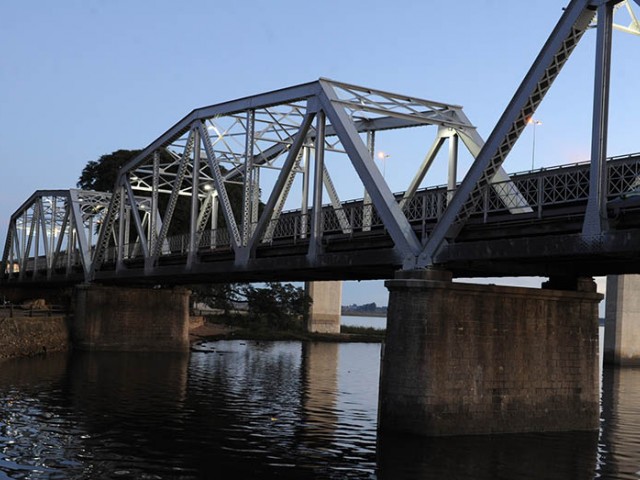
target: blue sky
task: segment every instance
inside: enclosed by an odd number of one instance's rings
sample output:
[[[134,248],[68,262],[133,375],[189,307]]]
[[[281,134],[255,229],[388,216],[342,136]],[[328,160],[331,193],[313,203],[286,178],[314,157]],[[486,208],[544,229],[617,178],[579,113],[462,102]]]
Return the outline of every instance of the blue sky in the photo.
[[[2,167],[0,197],[0,239],[3,243],[10,214],[36,189],[74,187],[84,164],[118,148],[143,148],[193,108],[325,77],[460,105],[485,139],[561,14],[565,1],[462,0],[447,3],[428,0],[302,2],[287,0],[266,2],[77,0],[2,2],[0,6],[0,159]],[[535,116],[543,122],[536,130],[536,168],[589,159],[595,31],[588,32]],[[628,126],[636,123],[637,80],[640,76],[640,37],[615,32],[614,44],[609,155],[640,151],[640,142]],[[344,293],[344,303],[387,302],[381,282],[348,284]],[[504,166],[507,171],[523,171],[531,166],[532,131],[526,131]],[[394,171],[392,154],[386,166],[391,181]]]

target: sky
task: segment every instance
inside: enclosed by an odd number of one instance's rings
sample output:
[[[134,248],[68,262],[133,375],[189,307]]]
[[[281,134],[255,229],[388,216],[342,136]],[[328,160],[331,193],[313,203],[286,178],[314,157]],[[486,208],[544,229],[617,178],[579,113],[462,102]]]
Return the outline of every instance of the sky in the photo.
[[[36,189],[73,188],[85,164],[117,149],[144,148],[192,109],[326,77],[347,82],[463,106],[466,114],[486,139],[561,14],[566,1],[461,0],[449,2],[429,0],[366,0],[307,2],[288,0],[258,1],[78,0],[0,2],[0,238],[3,244],[10,215]],[[509,172],[528,170],[534,160],[536,168],[588,160],[590,146],[595,30],[588,31],[534,117],[543,123],[535,128],[535,157],[532,127],[526,130],[503,166]],[[637,80],[640,76],[640,37],[614,32],[609,156],[640,151],[640,142],[627,126],[636,123]],[[343,303],[386,303],[387,293],[380,281],[345,283]],[[394,191],[404,189],[394,175],[411,170],[391,151],[385,165],[386,177]],[[539,279],[526,279],[523,284],[539,285]],[[622,12],[621,23],[629,22]]]

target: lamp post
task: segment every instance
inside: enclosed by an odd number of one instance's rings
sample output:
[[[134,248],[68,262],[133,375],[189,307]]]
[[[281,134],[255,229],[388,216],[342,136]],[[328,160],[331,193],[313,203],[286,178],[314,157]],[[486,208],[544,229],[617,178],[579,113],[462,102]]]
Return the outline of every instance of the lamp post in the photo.
[[[385,176],[385,171],[386,161],[385,163],[386,158],[390,157],[390,155],[382,151],[379,151],[377,155],[377,157],[381,160],[382,166],[383,179]]]
[[[533,131],[532,152],[532,159],[531,170],[534,170],[535,152],[536,130],[536,126],[542,124],[542,122],[532,117],[530,117],[527,123],[532,125],[533,127]]]

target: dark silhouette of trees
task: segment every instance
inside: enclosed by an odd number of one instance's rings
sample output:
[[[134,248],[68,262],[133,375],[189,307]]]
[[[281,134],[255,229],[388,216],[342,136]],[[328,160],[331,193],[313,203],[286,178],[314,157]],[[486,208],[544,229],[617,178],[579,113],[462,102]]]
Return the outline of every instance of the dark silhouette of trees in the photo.
[[[117,178],[118,171],[128,162],[137,156],[142,150],[127,150],[121,149],[108,154],[103,155],[97,160],[90,160],[83,169],[76,187],[86,190],[94,190],[104,192],[112,192]]]

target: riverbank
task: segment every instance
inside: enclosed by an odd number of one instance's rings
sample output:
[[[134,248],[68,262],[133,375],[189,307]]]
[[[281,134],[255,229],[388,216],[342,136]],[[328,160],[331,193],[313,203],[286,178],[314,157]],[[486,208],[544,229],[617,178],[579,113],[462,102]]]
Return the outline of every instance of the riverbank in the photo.
[[[190,343],[192,344],[204,341],[223,340],[251,340],[274,341],[286,341],[290,340],[301,341],[350,342],[381,343],[384,339],[384,332],[371,329],[362,329],[362,333],[345,333],[335,334],[313,333],[301,331],[283,331],[254,326],[233,326],[217,320],[210,320],[201,325],[190,329]]]
[[[341,315],[346,316],[358,316],[373,317],[386,318],[387,314],[387,312],[365,311],[345,310],[347,311],[342,311]]]
[[[16,310],[12,316],[0,314],[0,361],[16,358],[40,355],[53,352],[70,350],[73,348],[71,343],[68,324],[70,320],[66,315],[53,315],[31,316],[33,313]],[[342,327],[353,333],[328,334],[312,333],[301,331],[279,331],[260,326],[247,326],[231,325],[218,319],[208,320],[201,317],[195,321],[191,318],[189,332],[189,341],[191,346],[207,341],[224,340],[296,341],[340,342],[381,343],[384,339],[384,331],[359,327]]]
[[[0,361],[21,357],[26,357],[44,354],[51,352],[70,350],[70,342],[66,316],[48,316],[32,317],[24,315],[11,316],[0,316]]]

